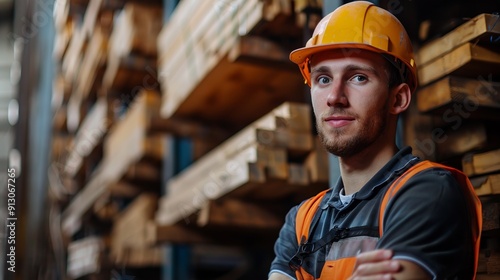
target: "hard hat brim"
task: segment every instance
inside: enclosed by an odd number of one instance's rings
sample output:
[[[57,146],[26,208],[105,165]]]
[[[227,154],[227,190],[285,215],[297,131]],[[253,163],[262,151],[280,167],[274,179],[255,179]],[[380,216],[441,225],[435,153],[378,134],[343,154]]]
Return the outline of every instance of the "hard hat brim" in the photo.
[[[377,53],[388,53],[384,51],[374,47],[370,45],[357,43],[334,43],[330,44],[299,48],[295,50],[290,53],[289,59],[296,64],[299,65],[305,62],[306,59],[317,53],[332,50],[345,50],[344,53],[346,57],[353,56],[356,52],[356,50],[366,50],[371,51]]]
[[[357,53],[356,50],[365,50],[381,54],[387,54],[394,57],[394,54],[380,49],[367,44],[359,43],[355,42],[353,43],[335,43],[313,46],[306,47],[300,48],[295,50],[290,53],[289,58],[291,61],[299,66],[299,68],[304,67],[304,62],[309,59],[315,54],[322,52],[334,50],[342,50],[346,58],[354,55]],[[413,92],[416,89],[417,85],[416,71],[414,66],[408,64],[402,60],[408,67],[412,74],[408,82]]]

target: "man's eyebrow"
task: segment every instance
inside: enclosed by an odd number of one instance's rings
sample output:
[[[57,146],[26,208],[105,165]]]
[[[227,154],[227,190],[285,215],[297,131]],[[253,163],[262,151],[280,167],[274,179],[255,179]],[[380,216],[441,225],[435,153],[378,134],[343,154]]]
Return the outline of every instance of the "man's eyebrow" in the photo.
[[[380,73],[374,67],[366,65],[351,64],[347,64],[343,69],[343,71],[347,72],[358,71],[366,71],[371,73],[377,76],[380,76]],[[318,67],[312,67],[311,71],[311,75],[319,73],[320,74],[328,73],[331,71],[329,67],[325,66],[322,66]]]
[[[343,69],[347,72],[354,71],[366,71],[371,73],[377,76],[380,76],[380,71],[377,71],[374,67],[366,65],[349,64]]]
[[[325,73],[329,73],[330,71],[329,67],[325,66],[321,66],[319,67],[313,67],[311,70],[311,75],[317,73],[323,74]]]

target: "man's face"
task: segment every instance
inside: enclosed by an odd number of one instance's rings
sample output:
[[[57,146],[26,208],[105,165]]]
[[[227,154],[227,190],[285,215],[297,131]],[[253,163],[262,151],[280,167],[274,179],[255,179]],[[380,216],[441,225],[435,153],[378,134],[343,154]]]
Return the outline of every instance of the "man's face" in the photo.
[[[387,122],[389,115],[388,108],[389,104],[388,73],[386,69],[387,63],[381,55],[360,50],[347,57],[340,51],[331,51],[315,54],[311,62],[311,91],[313,108],[316,116],[318,132],[327,150],[331,153],[340,157],[350,157],[371,146],[377,145],[385,141]]]

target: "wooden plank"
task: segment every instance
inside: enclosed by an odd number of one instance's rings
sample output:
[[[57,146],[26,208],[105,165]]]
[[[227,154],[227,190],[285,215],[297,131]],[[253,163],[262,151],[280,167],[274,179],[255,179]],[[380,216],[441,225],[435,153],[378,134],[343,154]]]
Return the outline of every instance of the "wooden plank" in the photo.
[[[159,48],[165,50],[160,59],[160,81],[168,87],[163,89],[166,94],[163,111],[164,116],[169,117],[179,103],[183,101],[191,90],[200,83],[202,78],[208,81],[214,80],[210,78],[204,78],[205,74],[211,72],[217,61],[221,60],[235,44],[239,36],[238,29],[250,30],[244,27],[254,25],[249,22],[256,22],[262,18],[262,3],[255,3],[255,1],[245,1],[243,5],[239,1],[219,7],[215,5],[207,11],[204,20],[196,20],[193,30],[188,30],[184,33],[189,38],[177,40],[173,34],[177,34],[178,29],[184,29],[166,25],[167,31],[163,32],[160,42],[169,42],[164,46]],[[233,89],[230,94],[211,102],[223,102],[238,91]],[[255,106],[247,106],[251,108],[260,108],[264,103],[258,100]],[[242,8],[235,10],[236,15],[231,15],[231,7],[240,7],[240,3]],[[204,101],[199,102],[195,99],[185,104],[203,104]],[[240,113],[234,117],[249,115],[253,112]],[[225,106],[222,111],[226,112],[231,106]],[[302,84],[302,79],[296,76],[298,83]],[[182,7],[178,7],[178,14],[182,11]],[[176,83],[184,85],[179,87]],[[298,74],[295,70],[292,74]],[[183,72],[178,69],[185,69]],[[215,84],[225,84],[217,82]],[[220,110],[210,110],[216,112]]]
[[[107,193],[98,198],[94,204],[93,207],[92,211],[95,216],[96,217],[102,221],[111,222],[118,214],[120,210],[119,211],[119,206],[117,202],[112,200],[111,197],[110,192],[107,192]]]
[[[60,30],[58,30],[54,39],[54,43],[53,56],[56,61],[62,61],[62,60],[65,55],[67,51],[69,46],[69,42],[71,41],[71,37],[75,29],[75,24],[74,20],[68,19],[68,20]]]
[[[329,167],[328,152],[324,148],[319,138],[320,137],[316,137],[315,142],[315,147],[307,157],[305,161],[305,165],[309,175],[309,181],[312,183],[322,183],[320,184],[328,183],[329,179]]]
[[[258,165],[249,165],[245,159],[231,161],[231,167],[229,171],[223,167],[212,171],[209,177],[202,178],[198,178],[198,184],[190,187],[173,195],[169,195],[163,196],[160,200],[160,206],[156,216],[156,222],[160,225],[172,225],[183,219],[188,217],[198,211],[204,203],[210,199],[214,199],[222,196],[236,189],[253,188],[264,182],[262,176],[263,171],[259,168],[257,173],[250,167],[258,167]]]
[[[154,90],[142,90],[136,98],[134,106],[140,106],[147,119],[146,123],[147,125],[146,131],[151,134],[158,133],[167,133],[179,136],[197,139],[206,144],[209,150],[226,139],[231,135],[230,131],[214,126],[209,126],[196,121],[191,121],[183,119],[178,119],[172,118],[166,119],[161,117],[160,113],[161,101],[161,97],[159,92]]]
[[[246,228],[260,230],[276,230],[281,228],[283,222],[281,217],[272,212],[257,204],[234,199],[225,199],[221,201],[208,201],[201,209],[197,222],[198,225],[204,227],[229,227],[233,229],[236,228]]]
[[[156,43],[158,35],[162,27],[162,7],[159,5],[146,5],[142,3],[130,2],[125,4],[123,9],[116,19],[116,23],[110,38],[110,50],[112,55],[120,57],[130,55],[134,53],[150,57],[156,57],[157,53],[157,45]]]
[[[458,46],[468,42],[474,41],[476,44],[479,39],[485,39],[489,41],[489,36],[498,35],[500,34],[500,26],[496,24],[499,19],[499,15],[489,14],[481,14],[468,21],[442,37],[424,45],[418,51],[416,58],[417,64],[422,66],[438,58],[451,51]]]
[[[66,105],[72,93],[72,89],[64,79],[62,73],[58,73],[55,77],[53,81],[53,93],[52,100],[53,108],[58,109],[64,105]]]
[[[462,161],[462,168],[465,174],[470,177],[471,176],[482,175],[487,173],[496,172],[500,171],[500,149],[478,154],[471,154],[465,155]]]
[[[464,122],[457,126],[457,123],[450,127],[445,129],[441,129],[440,136],[436,138],[436,155],[439,160],[444,160],[456,157],[462,157],[463,154],[476,151],[482,151],[493,146],[497,137],[488,124],[476,122]]]
[[[114,222],[111,237],[111,256],[114,261],[118,263],[122,262],[126,257],[127,251],[131,249],[145,249],[150,247],[147,232],[147,224],[152,221],[157,207],[157,196],[153,194],[144,193],[139,196],[118,216]]]
[[[114,197],[123,197],[132,198],[137,196],[143,191],[140,187],[133,183],[123,180],[121,180],[109,186],[109,190],[110,194]]]
[[[100,271],[102,254],[104,249],[104,245],[103,240],[99,237],[86,237],[86,238],[79,240],[71,242],[68,247],[68,261],[67,272],[70,277],[74,279]]]
[[[496,109],[500,108],[500,95],[497,93],[500,92],[500,83],[496,82],[488,81],[484,79],[470,79],[452,76],[448,76],[440,80],[419,90],[417,95],[418,107],[421,112],[433,112],[440,113],[449,108],[454,104],[462,104],[469,114],[475,111],[480,107],[488,107]]]
[[[493,174],[491,175],[483,176],[472,178],[470,179],[475,189],[476,194],[479,196],[485,196],[489,195],[500,194],[500,174]]]
[[[156,164],[142,160],[140,162],[133,164],[129,167],[124,175],[123,179],[127,181],[138,182],[142,183],[147,185],[147,189],[151,189],[155,186],[159,184],[162,178],[161,168],[161,164]]]
[[[124,258],[123,261],[117,263],[127,267],[134,268],[148,268],[157,266],[161,266],[163,262],[165,254],[162,247],[152,247],[150,248],[132,248],[128,249]]]
[[[68,156],[65,162],[63,171],[65,175],[72,177],[75,176],[82,166],[83,159],[89,155],[98,144],[102,141],[105,134],[107,133],[109,124],[106,118],[107,103],[105,99],[100,99],[95,104],[83,122],[75,137],[74,144],[70,147]]]
[[[82,25],[78,28],[76,28],[70,41],[67,53],[64,57],[62,65],[62,70],[65,74],[65,78],[67,82],[72,82],[76,76],[85,49],[85,45],[87,41],[90,37],[94,31],[94,27],[102,5],[103,0],[90,0],[86,8],[86,9]]]
[[[170,243],[210,243],[210,238],[200,232],[200,230],[189,228],[179,225],[160,225],[153,222],[149,222],[147,226],[147,239],[150,244],[158,244],[167,242]]]
[[[107,92],[118,91],[131,91],[131,89],[136,92],[141,89],[156,90],[158,86],[156,79],[157,68],[155,59],[140,56],[133,54],[132,55],[119,57],[112,55],[108,55],[107,66],[103,78],[103,87]]]
[[[289,169],[287,181],[289,184],[294,185],[299,185],[306,186],[310,183],[308,171],[307,167],[303,164],[293,163],[289,163],[288,165]]]
[[[98,197],[119,181],[127,171],[131,165],[138,162],[149,154],[158,159],[160,152],[157,152],[164,147],[156,142],[153,146],[148,145],[146,126],[147,118],[140,104],[133,104],[123,119],[118,123],[113,126],[104,142],[104,153],[103,158],[92,175],[89,181],[64,211],[62,221],[64,231],[69,234],[74,233],[80,226],[80,221],[83,214],[91,207]],[[165,141],[159,140],[155,140],[163,143]],[[160,135],[154,137],[164,137]]]
[[[198,80],[191,81],[189,86],[178,87],[191,77],[189,69],[179,71],[167,80],[159,80],[167,86],[163,89],[164,100],[161,114],[166,117],[176,116],[186,118],[196,118],[238,129],[261,116],[284,101],[299,101],[303,99],[302,93],[303,81],[294,69],[282,69],[267,66],[261,63],[249,63],[233,61],[223,57],[211,70]],[[244,50],[242,46],[250,40],[242,40],[234,48],[241,48],[240,56]],[[268,62],[278,66],[277,60],[271,58]],[[240,106],[243,99],[246,106]],[[263,60],[262,56],[255,59]]]
[[[198,160],[193,165],[189,167],[189,172],[184,172],[171,181],[170,188],[176,189],[171,184],[176,184],[180,186],[189,186],[196,182],[198,177],[203,177],[210,173],[215,166],[224,166],[235,154],[240,153],[247,148],[253,145],[258,144],[263,146],[272,147],[273,142],[268,140],[275,135],[268,136],[257,133],[257,129],[274,131],[277,130],[284,131],[284,128],[277,128],[281,125],[290,128],[286,131],[292,131],[296,129],[300,135],[306,135],[306,133],[311,133],[311,123],[310,108],[307,104],[291,103],[284,103],[242,130]],[[255,150],[248,151],[249,162],[256,159]],[[294,123],[294,125],[283,125],[284,123],[289,124]],[[279,148],[288,148],[281,146],[275,146]],[[277,117],[282,117],[278,122]],[[284,144],[291,144],[293,141]]]
[[[65,105],[60,107],[59,107],[55,113],[54,114],[52,122],[52,128],[54,132],[65,133],[67,133],[67,106]]]
[[[446,75],[451,74],[461,76],[476,78],[480,76],[487,77],[492,74],[494,79],[500,75],[500,53],[499,53],[471,43],[465,43],[443,56],[433,61],[426,65],[420,66],[418,71],[419,85],[424,86]]]
[[[102,31],[100,27],[96,27],[91,37],[86,51],[83,58],[78,76],[76,80],[74,95],[79,95],[81,100],[85,100],[89,97],[90,93],[96,82],[100,83],[100,81],[104,72],[104,68],[106,60],[108,40],[107,39],[107,35]]]
[[[71,85],[74,81],[80,62],[87,38],[85,32],[80,28],[78,27],[73,30],[73,34],[71,37],[68,47],[68,49],[63,59],[61,67],[64,78],[67,83]]]
[[[476,280],[496,280],[500,279],[500,273],[496,273],[494,274],[477,274],[476,276]]]

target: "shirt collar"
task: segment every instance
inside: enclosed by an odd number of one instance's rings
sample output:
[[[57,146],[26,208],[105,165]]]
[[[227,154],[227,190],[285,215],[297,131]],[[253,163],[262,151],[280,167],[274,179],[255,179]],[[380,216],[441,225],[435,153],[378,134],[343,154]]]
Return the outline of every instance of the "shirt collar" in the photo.
[[[386,184],[402,173],[411,166],[420,160],[420,159],[412,154],[412,148],[408,146],[401,149],[385,164],[383,168],[376,173],[358,192],[353,195],[353,199],[366,200],[376,193],[377,190],[382,186]],[[326,207],[331,206],[339,209],[343,208],[339,195],[340,190],[344,188],[344,186],[340,176],[334,186],[329,199],[328,199],[321,205],[322,209],[326,209]]]

